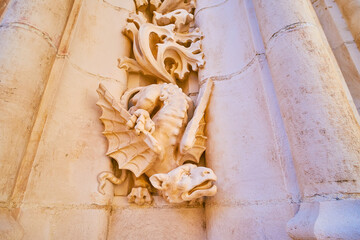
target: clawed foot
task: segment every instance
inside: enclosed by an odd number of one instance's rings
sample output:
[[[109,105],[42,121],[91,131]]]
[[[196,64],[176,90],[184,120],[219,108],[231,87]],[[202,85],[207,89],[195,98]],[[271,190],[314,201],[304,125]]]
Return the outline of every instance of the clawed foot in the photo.
[[[139,205],[148,204],[150,204],[152,201],[153,200],[151,195],[148,189],[146,188],[140,187],[136,187],[138,188],[132,188],[131,192],[128,196],[128,201],[131,203],[135,203]]]
[[[155,130],[155,124],[150,117],[149,112],[148,112],[145,110],[141,109],[137,109],[134,113],[130,118],[128,122],[127,121],[127,126],[131,128],[134,128],[138,136],[141,132],[146,133],[153,133]]]

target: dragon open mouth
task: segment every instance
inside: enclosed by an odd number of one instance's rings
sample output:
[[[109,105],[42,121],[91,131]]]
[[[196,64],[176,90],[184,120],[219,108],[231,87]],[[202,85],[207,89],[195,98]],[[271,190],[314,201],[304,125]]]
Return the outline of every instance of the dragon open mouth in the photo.
[[[217,187],[214,183],[217,179],[217,178],[213,172],[212,174],[212,170],[209,175],[202,179],[203,181],[188,191],[181,194],[181,197],[183,201],[189,201],[202,197],[208,197],[213,196],[215,195],[217,191]],[[199,182],[201,181],[196,181]]]
[[[207,180],[202,183],[198,185],[189,191],[188,194],[190,195],[194,192],[198,190],[202,190],[211,189],[209,188],[213,187],[213,180]]]

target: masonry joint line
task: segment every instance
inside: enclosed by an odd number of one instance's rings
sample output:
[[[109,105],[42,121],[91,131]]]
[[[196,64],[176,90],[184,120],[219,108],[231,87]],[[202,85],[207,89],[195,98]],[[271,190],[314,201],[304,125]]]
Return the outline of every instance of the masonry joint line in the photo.
[[[194,17],[195,19],[198,14],[199,13],[204,10],[212,8],[217,7],[224,4],[230,0],[225,0],[219,3],[214,5],[201,8],[197,11],[195,9],[195,13]]]
[[[112,4],[105,0],[103,0],[103,3],[117,11],[125,11],[130,13],[133,12],[128,9],[121,7],[116,6]]]
[[[269,43],[273,41],[280,36],[286,33],[292,32],[301,29],[308,27],[313,27],[317,28],[317,26],[312,23],[306,22],[295,22],[297,23],[290,24],[285,26],[274,33],[272,35],[268,40],[265,45],[266,45],[266,49],[269,44]]]
[[[216,76],[211,76],[206,78],[202,80],[200,80],[200,86],[204,84],[207,80],[211,78],[214,81],[218,81],[231,80],[232,78],[237,76],[241,74],[251,67],[255,62],[256,59],[258,58],[262,59],[261,58],[265,56],[265,53],[256,53],[250,61],[242,68],[240,70],[229,74]]]
[[[9,22],[11,23],[7,23],[0,25],[0,28],[20,28],[36,34],[37,35],[41,37],[53,48],[54,48],[57,53],[57,49],[58,50],[49,34],[34,26],[28,23],[18,22]]]

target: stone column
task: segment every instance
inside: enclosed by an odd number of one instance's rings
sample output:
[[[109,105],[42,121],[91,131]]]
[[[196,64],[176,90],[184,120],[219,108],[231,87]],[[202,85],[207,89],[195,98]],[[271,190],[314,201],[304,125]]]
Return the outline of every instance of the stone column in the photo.
[[[58,1],[44,0],[23,1],[19,0],[13,0],[8,5],[5,12],[0,18],[0,127],[0,211],[4,208],[9,208],[9,200],[13,190],[17,176],[35,119],[39,104],[51,69],[68,16],[72,6],[73,0],[62,0]],[[6,224],[1,223],[2,227],[0,231],[0,238],[4,237],[2,233],[8,231],[3,229]],[[4,6],[10,1],[0,1]]]
[[[119,97],[126,88],[126,72],[117,67],[119,56],[130,56],[130,42],[122,33],[129,12],[135,8],[133,0],[120,1],[86,0],[76,0],[64,35],[61,41],[61,47],[51,72],[31,137],[31,143],[26,151],[25,161],[20,170],[22,176],[29,171],[28,179],[18,178],[16,190],[13,195],[14,200],[19,206],[18,221],[24,229],[24,239],[106,239],[111,206],[110,205],[113,195],[112,184],[107,184],[106,189],[107,195],[102,195],[97,190],[98,185],[97,176],[101,171],[111,171],[111,161],[106,155],[107,142],[102,134],[103,126],[100,120],[101,110],[96,104],[98,97],[96,90],[100,83],[104,83],[111,91],[114,96]]]
[[[18,168],[23,156],[42,94],[46,84],[49,74],[66,22],[69,13],[72,6],[72,0],[50,1],[19,1],[15,0],[10,3],[0,25],[0,83],[1,115],[0,120],[1,124],[0,145],[0,201],[6,201],[9,197],[13,188]]]
[[[311,4],[308,0],[291,1],[283,0],[253,0],[272,77],[289,141],[302,196],[302,201],[299,212],[288,223],[288,234],[295,239],[360,239],[360,229],[358,224],[360,220],[359,206],[360,178],[360,127],[356,121],[355,114],[348,101],[342,84],[343,78],[335,62],[331,51],[326,41]]]
[[[342,14],[338,5],[333,0],[318,0],[313,2],[313,6],[316,12],[327,39],[341,70],[354,103],[359,114],[360,112],[360,49],[358,49],[355,41]],[[357,118],[360,124],[360,117]]]
[[[348,26],[357,44],[358,48],[360,48],[360,0],[336,0],[336,2],[339,6],[348,24]]]
[[[199,0],[196,13],[197,24],[204,33],[203,48],[205,55],[206,64],[199,74],[200,83],[211,77],[214,82],[214,87],[207,113],[207,125],[208,143],[206,153],[206,164],[216,172],[217,178],[218,194],[207,199],[205,207],[207,238],[213,239],[288,239],[285,226],[287,222],[296,212],[299,194],[290,151],[266,60],[259,30],[251,1],[215,1]]]

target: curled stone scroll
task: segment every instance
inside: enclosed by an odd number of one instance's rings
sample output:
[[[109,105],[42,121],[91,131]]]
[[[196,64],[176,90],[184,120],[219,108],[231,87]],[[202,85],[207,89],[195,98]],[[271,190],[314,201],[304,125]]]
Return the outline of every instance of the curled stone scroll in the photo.
[[[211,79],[201,86],[196,103],[183,91],[181,82],[188,81],[190,74],[195,72],[205,64],[201,47],[201,41],[203,37],[199,29],[194,27],[194,18],[193,13],[196,2],[187,0],[136,0],[137,12],[130,14],[124,33],[133,43],[133,58],[119,58],[119,67],[126,69],[128,73],[138,73],[142,76],[155,79],[157,83],[138,87],[127,90],[119,100],[114,98],[103,84],[98,87],[99,100],[97,104],[102,110],[101,120],[105,127],[104,135],[108,140],[109,145],[107,155],[116,161],[121,172],[120,176],[110,172],[103,172],[98,175],[99,191],[104,194],[104,187],[107,180],[115,184],[121,184],[131,175],[134,179],[134,185],[128,196],[129,202],[134,202],[141,205],[152,201],[151,193],[157,192],[169,202],[176,203],[195,200],[207,196],[212,196],[216,194],[217,189],[213,182],[217,179],[212,170],[199,164],[206,147],[205,125],[206,125],[204,114],[210,98],[213,85]]]

